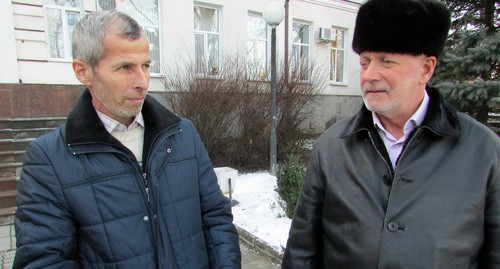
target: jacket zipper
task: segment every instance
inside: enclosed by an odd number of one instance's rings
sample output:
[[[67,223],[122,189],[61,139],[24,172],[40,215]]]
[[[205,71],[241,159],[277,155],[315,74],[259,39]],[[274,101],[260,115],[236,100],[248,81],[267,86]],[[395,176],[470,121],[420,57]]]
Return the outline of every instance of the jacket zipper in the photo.
[[[136,160],[133,165],[134,165],[141,175],[142,173],[142,179],[145,185],[144,189],[145,197],[147,201],[146,206],[148,210],[149,215],[155,214],[154,211],[156,211],[156,206],[151,204],[150,183],[149,178],[147,172],[142,172],[141,168]],[[91,144],[111,146],[112,150],[86,150],[78,151],[74,150],[73,155],[102,152],[114,152],[126,156],[129,160],[133,160],[129,155],[125,153],[121,150],[117,150],[116,145],[105,143],[93,143]],[[151,148],[148,155],[155,151],[154,147],[158,139],[162,133],[166,132],[165,139],[176,133],[183,131],[180,129],[178,124],[177,124],[157,134],[153,140]],[[151,236],[154,242],[154,246],[155,254],[157,257],[157,264],[159,264],[158,255],[157,256],[158,250],[157,242],[156,238],[158,225],[155,225],[152,220],[150,223],[151,230],[153,234]],[[169,252],[172,259],[174,256],[173,250],[170,243],[165,245]],[[149,164],[151,161],[151,156],[148,156],[148,160],[143,170],[148,171]],[[174,258],[173,264],[175,268],[177,268],[177,264]],[[68,144],[70,147],[79,144]],[[170,129],[175,128],[174,131]]]
[[[171,132],[169,127],[168,129],[161,132],[156,135],[151,144],[151,149],[148,153],[148,156],[147,163],[144,163],[144,171],[148,171],[149,166],[150,168],[150,163],[152,158],[150,156],[152,152],[155,152],[155,145],[157,141],[159,136],[164,132],[167,132],[166,136],[165,134],[165,139],[178,132],[179,132],[179,129],[177,128],[177,131],[173,130]],[[145,184],[145,191],[148,202],[151,200],[150,193],[150,184],[148,174],[147,172],[143,172],[143,177]],[[178,123],[174,126],[178,128]]]
[[[148,181],[147,174],[146,172],[143,173],[143,177],[145,184],[145,191],[148,203],[149,201],[150,203],[149,187]]]
[[[152,158],[151,157],[152,152],[155,152],[155,146],[159,137],[165,132],[164,140],[171,136],[181,131],[179,124],[175,124],[175,125],[167,129],[162,131],[155,136],[151,144],[151,150],[149,150],[148,155],[147,164],[146,162],[143,171],[148,171],[148,169],[151,165]],[[155,211],[156,211],[158,195],[154,194],[153,195],[154,200],[152,204],[150,201],[151,197],[150,181],[147,172],[144,172],[143,175],[144,181],[146,186],[145,191],[148,202],[149,214],[156,214]],[[156,239],[159,232],[156,230],[159,228],[158,224],[151,220],[151,227],[153,235],[154,246],[157,266],[158,265],[159,267],[160,263],[158,252],[158,243]],[[173,261],[174,268],[178,268],[176,261],[175,263],[174,253],[171,245],[170,238],[168,243],[166,241],[165,247],[168,251]],[[166,231],[165,234],[168,238],[168,234]]]

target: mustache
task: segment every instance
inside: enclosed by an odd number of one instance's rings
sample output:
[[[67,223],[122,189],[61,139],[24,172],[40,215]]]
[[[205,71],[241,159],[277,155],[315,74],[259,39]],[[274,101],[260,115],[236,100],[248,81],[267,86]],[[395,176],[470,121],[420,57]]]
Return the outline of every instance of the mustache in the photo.
[[[374,85],[365,85],[362,89],[362,91],[366,93],[371,92],[389,92],[390,90],[386,87]]]
[[[130,99],[145,99],[148,93],[146,92],[148,91],[143,91],[145,92],[141,92],[129,93],[128,95],[124,96],[125,98]]]

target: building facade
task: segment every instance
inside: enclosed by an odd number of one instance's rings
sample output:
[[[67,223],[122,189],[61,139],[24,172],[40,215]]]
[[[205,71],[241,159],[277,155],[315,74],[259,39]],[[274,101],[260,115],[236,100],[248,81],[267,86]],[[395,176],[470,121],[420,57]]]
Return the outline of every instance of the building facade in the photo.
[[[271,0],[206,0],[202,1],[178,0],[0,0],[0,33],[2,37],[0,56],[3,61],[0,67],[0,95],[4,108],[0,109],[0,117],[27,117],[64,116],[76,98],[80,83],[74,76],[71,66],[71,35],[73,27],[86,12],[102,9],[117,9],[129,14],[143,26],[150,42],[152,63],[150,92],[159,94],[166,91],[163,81],[172,66],[191,61],[195,64],[196,72],[216,77],[226,57],[241,54],[246,62],[246,74],[249,80],[269,80],[269,68],[271,29],[264,21],[263,14],[266,6]],[[337,120],[351,115],[358,110],[362,101],[359,95],[359,67],[358,56],[351,50],[351,45],[356,13],[363,0],[280,0],[286,8],[286,19],[277,28],[277,49],[278,61],[286,64],[289,75],[307,82],[310,78],[310,70],[313,65],[327,78],[320,89],[313,125],[318,134]],[[37,103],[31,99],[46,100],[38,103],[38,109],[26,109],[26,103]]]

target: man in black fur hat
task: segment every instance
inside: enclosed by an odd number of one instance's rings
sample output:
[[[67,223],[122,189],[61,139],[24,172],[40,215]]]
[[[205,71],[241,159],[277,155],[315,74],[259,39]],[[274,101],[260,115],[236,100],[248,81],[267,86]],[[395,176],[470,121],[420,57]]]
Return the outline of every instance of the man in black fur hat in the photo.
[[[409,268],[413,269],[472,268],[500,268],[500,140],[494,132],[466,115],[457,111],[443,99],[437,90],[425,85],[432,76],[439,56],[443,49],[450,25],[450,13],[442,3],[434,0],[369,0],[359,8],[353,39],[353,50],[360,55],[360,73],[361,89],[364,105],[357,114],[332,126],[319,138],[311,155],[292,225],[283,261],[282,268]]]

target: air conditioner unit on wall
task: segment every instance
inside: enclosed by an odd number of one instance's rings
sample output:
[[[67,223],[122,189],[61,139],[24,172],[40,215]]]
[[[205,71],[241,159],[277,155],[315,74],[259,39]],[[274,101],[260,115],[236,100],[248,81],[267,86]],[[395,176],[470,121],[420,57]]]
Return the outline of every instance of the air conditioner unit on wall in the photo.
[[[332,37],[332,33],[330,28],[322,27],[320,27],[318,33],[318,42],[329,42],[333,41]]]

